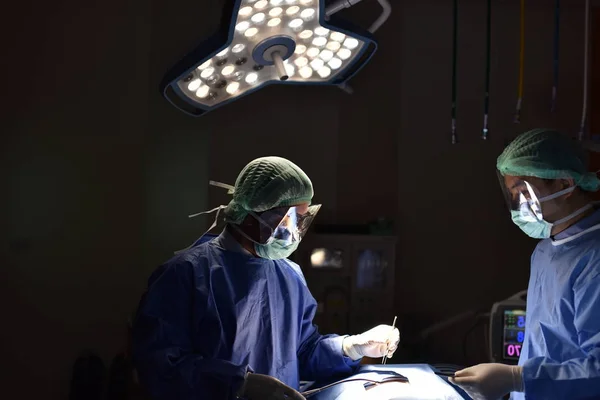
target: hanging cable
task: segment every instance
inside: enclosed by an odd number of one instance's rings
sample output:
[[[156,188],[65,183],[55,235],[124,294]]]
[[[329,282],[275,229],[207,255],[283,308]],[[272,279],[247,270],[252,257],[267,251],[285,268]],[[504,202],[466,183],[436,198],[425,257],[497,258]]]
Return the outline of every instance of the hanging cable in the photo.
[[[456,125],[457,97],[457,50],[458,28],[458,0],[454,0],[453,5],[453,50],[452,91],[452,107],[451,111],[452,119],[451,126],[452,144],[457,144]]]
[[[491,0],[488,0],[487,5],[487,17],[486,48],[486,69],[485,84],[484,107],[484,113],[483,132],[482,136],[483,140],[487,140],[489,131],[488,127],[489,109],[490,83],[491,59]]]
[[[560,26],[560,0],[555,0],[555,18],[554,41],[554,46],[553,71],[553,80],[551,113],[556,110],[557,95],[559,75],[559,40],[560,36],[559,32]]]
[[[582,115],[579,134],[579,140],[582,141],[583,139],[584,133],[586,126],[587,113],[588,97],[588,86],[589,82],[588,77],[589,51],[589,27],[590,1],[586,0],[585,7],[585,27],[584,50],[584,69],[583,92],[583,106]]]
[[[521,12],[520,21],[520,48],[519,73],[518,94],[518,98],[516,107],[516,111],[514,119],[514,123],[520,123],[520,116],[522,104],[523,96],[524,65],[525,47],[525,0],[521,0],[520,5]]]

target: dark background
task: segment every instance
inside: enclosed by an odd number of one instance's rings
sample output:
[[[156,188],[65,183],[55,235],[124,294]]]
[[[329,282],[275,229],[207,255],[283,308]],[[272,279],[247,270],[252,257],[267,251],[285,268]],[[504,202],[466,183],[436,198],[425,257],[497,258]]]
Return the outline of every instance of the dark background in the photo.
[[[551,115],[553,1],[527,0],[525,92],[521,125],[512,124],[517,95],[519,36],[519,0],[494,0],[490,140],[481,141],[485,54],[485,1],[460,0],[459,39],[458,145],[450,145],[452,1],[437,0],[394,0],[392,18],[376,33],[381,49],[351,83],[356,92],[352,97],[333,87],[269,87],[199,119],[187,117],[162,100],[157,83],[172,64],[218,27],[221,9],[220,0],[174,1],[109,0],[88,2],[61,0],[54,2],[14,2],[7,6],[1,26],[3,95],[1,108],[3,215],[0,293],[2,308],[1,351],[7,388],[20,387],[20,398],[60,399],[66,396],[73,361],[84,348],[94,350],[108,362],[126,344],[126,325],[152,270],[175,251],[188,245],[212,222],[207,219],[187,220],[187,215],[228,201],[220,189],[208,189],[208,179],[233,183],[239,170],[254,157],[272,155],[286,156],[301,166],[314,181],[317,202],[324,204],[317,222],[333,224],[361,224],[382,216],[394,220],[398,239],[395,307],[403,328],[417,330],[446,317],[469,309],[482,309],[527,287],[529,256],[535,244],[510,223],[494,171],[496,157],[514,135],[534,127],[553,127],[574,135],[578,129],[582,105],[584,0],[562,2],[559,111]],[[409,352],[393,361],[431,360],[463,363],[484,360],[482,352],[465,361],[461,349],[465,326],[436,336],[418,356]],[[343,15],[366,27],[380,10],[375,0],[366,0]]]

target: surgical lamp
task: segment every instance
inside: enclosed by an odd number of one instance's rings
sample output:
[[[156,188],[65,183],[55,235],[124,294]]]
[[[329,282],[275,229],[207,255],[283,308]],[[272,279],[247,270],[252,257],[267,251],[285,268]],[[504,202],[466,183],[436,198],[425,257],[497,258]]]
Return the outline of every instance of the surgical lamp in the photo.
[[[193,116],[199,116],[254,92],[271,84],[295,84],[336,85],[349,92],[346,82],[370,60],[377,47],[372,35],[389,17],[392,9],[387,0],[377,0],[384,11],[367,31],[362,31],[346,22],[329,18],[334,14],[361,1],[359,0],[339,0],[325,8],[325,0],[235,0],[227,3],[221,30],[183,58],[166,76],[161,86],[162,93],[168,101],[183,112]]]

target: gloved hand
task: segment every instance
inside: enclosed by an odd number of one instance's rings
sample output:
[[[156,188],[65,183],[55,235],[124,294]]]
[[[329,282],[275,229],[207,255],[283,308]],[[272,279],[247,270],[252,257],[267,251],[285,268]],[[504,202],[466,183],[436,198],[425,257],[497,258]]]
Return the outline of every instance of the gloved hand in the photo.
[[[380,325],[372,329],[359,335],[349,336],[344,339],[342,345],[344,354],[353,360],[357,360],[365,356],[373,358],[377,358],[385,356],[391,358],[398,346],[400,339],[399,330],[389,325]]]
[[[448,379],[453,383],[459,386],[471,397],[475,400],[498,400],[510,392],[523,392],[522,367],[495,363],[486,363],[467,368],[456,372],[454,377]]]
[[[277,379],[268,375],[248,373],[242,386],[236,397],[248,400],[306,400],[305,397],[295,390]]]

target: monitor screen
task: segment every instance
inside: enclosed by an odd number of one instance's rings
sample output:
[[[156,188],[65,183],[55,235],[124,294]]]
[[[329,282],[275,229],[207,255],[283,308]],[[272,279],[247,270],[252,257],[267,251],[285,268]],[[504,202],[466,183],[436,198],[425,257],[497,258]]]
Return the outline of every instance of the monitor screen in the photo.
[[[525,329],[526,313],[524,309],[518,308],[516,309],[505,309],[503,317],[503,358],[506,360],[518,360],[520,356],[525,334]]]

